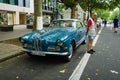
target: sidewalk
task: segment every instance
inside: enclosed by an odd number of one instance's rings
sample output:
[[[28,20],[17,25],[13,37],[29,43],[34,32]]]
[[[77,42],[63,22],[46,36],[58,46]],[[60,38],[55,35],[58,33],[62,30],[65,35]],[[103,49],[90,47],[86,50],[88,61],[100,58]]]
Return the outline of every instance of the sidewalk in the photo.
[[[1,31],[0,32],[0,41],[2,41],[12,39],[17,38],[22,35],[31,31],[33,31],[31,29],[27,29],[26,26],[27,25],[15,25],[14,27],[14,31],[5,32]]]
[[[27,29],[26,26],[27,25],[16,25],[14,26],[14,30],[15,31],[5,32],[0,31],[0,62],[1,62],[10,58],[24,53],[21,52],[22,47],[18,45],[20,44],[19,43],[18,38],[23,35],[27,33],[33,31],[31,29]]]

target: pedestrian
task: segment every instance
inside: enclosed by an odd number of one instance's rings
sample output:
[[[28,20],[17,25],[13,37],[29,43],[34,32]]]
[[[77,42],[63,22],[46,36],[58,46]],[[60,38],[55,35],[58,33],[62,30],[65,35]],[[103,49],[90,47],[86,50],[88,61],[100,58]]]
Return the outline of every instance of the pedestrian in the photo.
[[[87,27],[86,25],[87,29],[87,33],[86,33],[88,37],[88,43],[87,47],[88,45],[87,52],[88,53],[93,54],[95,52],[92,47],[92,44],[94,39],[96,35],[96,28],[97,28],[96,24],[97,14],[96,13],[92,13],[90,17],[87,22]]]
[[[107,21],[108,20],[104,20],[104,27],[106,27]]]
[[[116,34],[118,29],[118,25],[119,19],[116,17],[118,16],[116,16],[113,21],[114,25],[114,29],[113,29]]]

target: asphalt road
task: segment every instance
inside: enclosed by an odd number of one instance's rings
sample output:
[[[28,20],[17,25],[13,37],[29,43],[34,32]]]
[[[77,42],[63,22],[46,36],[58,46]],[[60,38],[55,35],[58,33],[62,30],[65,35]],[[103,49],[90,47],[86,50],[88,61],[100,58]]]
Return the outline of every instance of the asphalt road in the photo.
[[[117,32],[119,33],[115,33],[111,30],[109,29],[111,28],[103,28],[103,29],[97,42],[96,46],[93,48],[96,50],[96,54],[93,54],[90,58],[84,71],[80,80],[120,80],[120,31]]]
[[[36,57],[31,57],[26,54],[21,55],[3,62],[1,63],[0,64],[0,80],[68,80],[68,78],[69,78],[76,67],[77,65],[80,61],[86,50],[86,45],[82,45],[77,48],[77,50],[73,53],[75,53],[72,59],[72,61],[67,63],[63,61],[61,57],[57,56],[50,56],[42,57],[34,56]]]
[[[78,64],[81,60],[83,56],[86,51],[86,45],[81,45],[81,46],[77,48],[71,62],[65,63],[62,59],[61,57],[57,56],[35,57],[30,57],[26,54],[24,54],[0,63],[0,80],[68,80],[71,75]],[[94,48],[96,51],[96,53],[90,56],[90,57],[84,71],[81,76],[80,80],[120,80],[120,42],[120,30],[118,33],[114,33],[108,28],[103,28],[103,29],[96,44]]]

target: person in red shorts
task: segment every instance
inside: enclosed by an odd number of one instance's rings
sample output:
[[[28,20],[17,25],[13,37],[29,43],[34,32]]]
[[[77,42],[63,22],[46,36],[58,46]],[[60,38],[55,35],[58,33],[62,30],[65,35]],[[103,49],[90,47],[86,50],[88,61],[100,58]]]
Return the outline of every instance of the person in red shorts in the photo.
[[[92,13],[90,18],[88,19],[86,27],[87,27],[87,33],[86,33],[88,37],[88,44],[87,53],[93,54],[95,52],[92,47],[92,44],[94,39],[96,35],[96,27],[97,29],[96,24],[97,14],[96,13]]]

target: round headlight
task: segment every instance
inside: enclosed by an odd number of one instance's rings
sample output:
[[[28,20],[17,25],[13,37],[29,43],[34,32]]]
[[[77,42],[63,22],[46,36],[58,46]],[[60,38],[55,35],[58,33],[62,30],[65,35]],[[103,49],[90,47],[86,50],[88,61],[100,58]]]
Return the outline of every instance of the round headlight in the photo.
[[[21,39],[22,44],[23,42],[25,41]]]
[[[59,39],[55,42],[57,42],[57,45],[62,46],[63,44],[63,42]]]
[[[23,43],[24,41],[20,36],[19,41]]]

